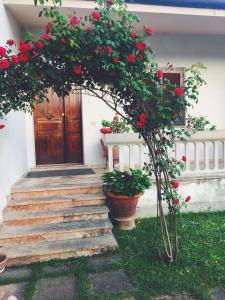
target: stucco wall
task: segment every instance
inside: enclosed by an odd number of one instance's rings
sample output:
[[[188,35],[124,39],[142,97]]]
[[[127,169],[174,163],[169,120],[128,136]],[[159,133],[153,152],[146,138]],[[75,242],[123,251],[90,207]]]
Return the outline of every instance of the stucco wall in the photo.
[[[6,205],[6,195],[9,193],[11,185],[33,164],[32,157],[33,153],[28,150],[32,147],[32,127],[27,123],[30,117],[21,112],[16,113],[12,112],[4,120],[0,120],[0,122],[6,125],[5,129],[0,130],[0,222],[1,220],[1,209]],[[20,27],[8,11],[3,6],[2,0],[0,0],[0,18],[2,26],[0,28],[0,45],[4,45],[8,38],[12,38],[18,41],[20,38]],[[25,138],[29,135],[29,139]],[[28,157],[28,152],[30,153],[29,158]]]

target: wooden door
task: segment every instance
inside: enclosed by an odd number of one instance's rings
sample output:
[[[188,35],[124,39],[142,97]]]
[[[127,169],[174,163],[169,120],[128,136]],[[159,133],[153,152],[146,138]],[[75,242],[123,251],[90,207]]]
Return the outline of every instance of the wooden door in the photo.
[[[48,95],[49,101],[45,101],[44,103],[36,105],[34,114],[35,132],[36,160],[37,164],[56,164],[73,162],[78,163],[82,163],[82,151],[81,106],[81,98],[80,94],[72,95],[66,98],[65,101],[57,96],[51,88]]]

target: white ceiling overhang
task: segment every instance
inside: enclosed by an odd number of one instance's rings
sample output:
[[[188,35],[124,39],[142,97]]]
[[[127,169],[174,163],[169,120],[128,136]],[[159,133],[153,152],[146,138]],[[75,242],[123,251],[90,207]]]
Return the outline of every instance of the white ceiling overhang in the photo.
[[[136,30],[141,30],[144,25],[150,26],[158,33],[169,33],[202,34],[220,34],[225,35],[225,10],[203,9],[193,8],[173,7],[152,5],[134,4],[128,4],[129,11],[135,12],[140,18],[141,22],[136,26]],[[26,28],[33,27],[40,27],[45,25],[47,21],[44,17],[40,18],[38,16],[40,9],[39,7],[35,7],[32,0],[3,0],[5,5],[19,23]],[[63,0],[63,7],[60,8],[64,15],[69,16],[73,13],[74,9],[79,16],[88,15],[95,6],[94,2],[90,1],[72,0]]]

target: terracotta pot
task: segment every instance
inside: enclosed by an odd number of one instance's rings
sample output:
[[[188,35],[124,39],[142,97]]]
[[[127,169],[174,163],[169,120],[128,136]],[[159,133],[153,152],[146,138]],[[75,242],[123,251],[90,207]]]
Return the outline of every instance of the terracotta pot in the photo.
[[[2,273],[5,269],[7,260],[7,256],[4,254],[0,253],[0,273]]]
[[[141,194],[136,195],[132,197],[115,195],[113,193],[109,192],[108,193],[108,197],[110,201],[110,213],[113,223],[119,227],[121,229],[126,230],[130,230],[134,228],[135,227],[135,223],[136,207]]]

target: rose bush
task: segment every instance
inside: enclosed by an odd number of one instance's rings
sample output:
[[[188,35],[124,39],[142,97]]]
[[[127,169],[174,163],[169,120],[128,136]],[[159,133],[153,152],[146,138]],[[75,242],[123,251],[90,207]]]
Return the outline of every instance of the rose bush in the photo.
[[[35,38],[31,33],[27,33],[24,40],[17,45],[13,40],[8,40],[5,46],[0,46],[0,114],[4,115],[13,110],[20,110],[32,112],[35,102],[42,102],[46,100],[48,90],[50,86],[61,98],[81,87],[82,91],[98,97],[135,127],[145,141],[149,149],[150,163],[144,167],[150,174],[155,176],[157,189],[157,204],[159,213],[161,230],[167,258],[172,262],[177,257],[178,245],[176,233],[176,215],[182,205],[191,200],[187,196],[184,200],[179,194],[179,184],[174,185],[174,179],[180,174],[185,162],[184,157],[177,161],[169,156],[169,148],[173,149],[175,139],[183,139],[189,134],[185,128],[176,129],[175,122],[179,115],[198,100],[198,89],[204,82],[200,75],[202,65],[198,64],[187,69],[188,75],[184,87],[176,86],[163,77],[163,73],[170,70],[171,66],[163,71],[159,68],[149,39],[153,34],[153,28],[144,28],[142,33],[135,32],[134,25],[138,20],[137,16],[127,11],[123,0],[98,0],[96,9],[84,18],[79,18],[75,13],[69,20],[60,13],[57,5],[62,2],[59,0],[53,0],[53,7],[44,7],[41,14],[48,18],[48,22],[39,38]],[[165,218],[163,210],[163,202],[167,203],[169,211],[169,219]],[[35,0],[35,4],[46,4],[46,0]]]

